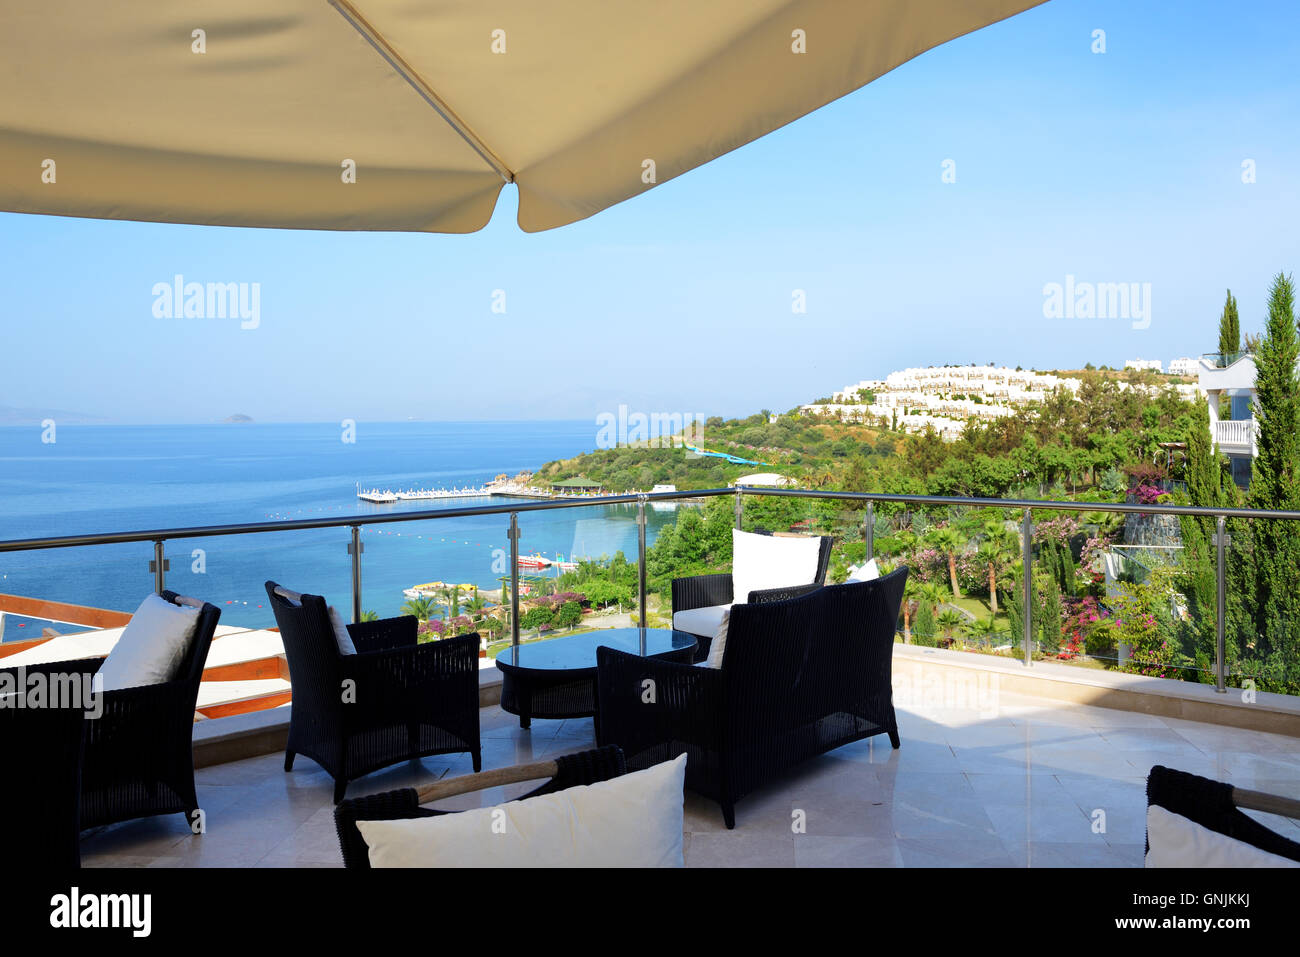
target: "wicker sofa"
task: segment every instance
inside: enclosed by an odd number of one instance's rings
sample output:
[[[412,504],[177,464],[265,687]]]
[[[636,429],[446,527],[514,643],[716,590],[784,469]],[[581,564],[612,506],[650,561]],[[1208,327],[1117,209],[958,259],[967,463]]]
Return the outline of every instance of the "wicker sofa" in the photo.
[[[301,753],[318,762],[335,780],[334,803],[343,800],[348,782],[392,764],[438,754],[470,752],[475,772],[481,769],[481,747],[479,731],[478,637],[476,633],[423,644],[417,643],[417,620],[409,616],[346,625],[357,653],[340,653],[323,596],[302,594],[297,605],[282,595],[276,582],[267,581],[266,589],[284,644],[293,692],[284,770],[291,772],[296,754]],[[344,689],[350,688],[355,694],[345,701]]]
[[[752,591],[746,596],[733,595],[733,577],[731,573],[709,574],[673,579],[671,591],[673,619],[673,627],[696,635],[698,639],[695,661],[699,662],[707,658],[712,640],[722,616],[722,612],[734,602],[739,601],[755,604],[781,600],[806,593],[825,583],[834,540],[829,536],[821,536],[816,574],[812,584]]]
[[[719,802],[728,829],[735,826],[734,804],[743,796],[807,758],[876,734],[887,733],[894,749],[900,745],[891,688],[892,648],[907,572],[905,567],[874,581],[821,587],[809,593],[781,601],[733,605],[720,669],[642,658],[604,647],[598,649],[599,744],[620,746],[631,771],[688,753],[686,787]],[[646,679],[654,681],[654,702],[645,701]]]

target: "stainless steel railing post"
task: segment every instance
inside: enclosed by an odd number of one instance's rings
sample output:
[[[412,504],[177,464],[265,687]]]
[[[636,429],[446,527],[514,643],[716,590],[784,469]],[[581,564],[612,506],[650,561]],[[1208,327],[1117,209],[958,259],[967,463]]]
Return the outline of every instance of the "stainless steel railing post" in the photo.
[[[352,615],[352,622],[357,623],[361,622],[362,612],[361,557],[363,546],[360,537],[360,525],[351,525],[351,540],[348,547],[348,552],[351,559]]]
[[[1024,658],[1026,667],[1032,666],[1033,628],[1033,608],[1034,600],[1032,574],[1033,570],[1032,547],[1033,522],[1031,509],[1026,508],[1022,519],[1022,539],[1023,587],[1022,595],[1023,609],[1023,628]]]
[[[647,627],[647,578],[646,555],[646,538],[647,530],[646,523],[645,496],[641,496],[638,506],[637,518],[638,534],[638,586],[639,626],[642,630]]]
[[[154,541],[154,558],[150,563],[150,567],[154,574],[154,585],[155,593],[161,594],[165,589],[165,573],[167,566],[164,554],[164,541],[160,539]]]
[[[511,638],[512,646],[519,646],[519,582],[518,578],[519,540],[518,512],[511,512],[508,533],[510,541],[510,598]]]
[[[1228,538],[1226,531],[1226,517],[1220,514],[1216,519],[1215,543],[1216,547],[1216,587],[1217,597],[1216,642],[1216,692],[1226,693],[1226,549]]]
[[[864,526],[865,556],[865,561],[870,561],[874,555],[874,527],[875,523],[874,508],[874,502],[868,501],[866,508],[866,516]]]

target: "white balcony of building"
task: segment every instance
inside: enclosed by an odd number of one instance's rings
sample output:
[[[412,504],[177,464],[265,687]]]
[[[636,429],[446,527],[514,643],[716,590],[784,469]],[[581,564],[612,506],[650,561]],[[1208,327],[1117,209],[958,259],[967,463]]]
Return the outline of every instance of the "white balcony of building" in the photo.
[[[1255,456],[1257,447],[1258,421],[1253,418],[1248,419],[1219,421],[1212,422],[1213,440],[1223,454]]]

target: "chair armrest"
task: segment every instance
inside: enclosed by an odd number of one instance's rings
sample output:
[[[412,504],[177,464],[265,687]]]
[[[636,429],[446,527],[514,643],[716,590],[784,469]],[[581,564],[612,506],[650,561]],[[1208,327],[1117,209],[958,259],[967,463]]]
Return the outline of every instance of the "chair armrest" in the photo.
[[[410,647],[417,645],[418,631],[418,620],[413,616],[408,615],[379,620],[351,623],[346,626],[359,654],[388,649]]]
[[[672,613],[698,608],[729,604],[733,601],[733,592],[732,577],[730,573],[721,573],[673,579],[672,584]]]
[[[125,741],[119,732],[112,731],[126,721],[137,727],[142,735],[149,734],[150,740],[139,739],[130,742],[131,747],[148,748],[159,740],[173,738],[178,728],[182,729],[186,740],[191,739],[195,713],[193,701],[197,689],[187,679],[168,682],[102,692],[96,705],[102,712],[86,722],[88,748],[104,733],[116,740],[116,746],[121,747]]]
[[[785,600],[798,597],[815,591],[823,586],[817,583],[811,583],[805,585],[780,587],[776,588],[756,590],[751,591],[747,597],[747,604],[759,604]]]
[[[104,658],[94,657],[95,658],[76,659],[54,662],[46,662],[21,665],[3,666],[4,659],[0,659],[0,673],[16,674],[20,669],[28,675],[40,673],[46,675],[76,674],[80,675],[95,674],[103,663]]]
[[[630,763],[634,756],[654,745],[676,741],[692,743],[702,748],[719,749],[722,739],[725,676],[722,670],[636,655],[602,646],[597,648],[597,695],[601,718],[598,745],[614,744],[622,748]],[[649,701],[648,681],[653,681],[653,701]]]

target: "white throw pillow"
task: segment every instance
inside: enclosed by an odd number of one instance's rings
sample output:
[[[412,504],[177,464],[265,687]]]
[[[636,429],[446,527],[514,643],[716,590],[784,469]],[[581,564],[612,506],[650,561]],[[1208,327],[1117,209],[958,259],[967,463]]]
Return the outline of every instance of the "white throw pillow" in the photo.
[[[103,692],[168,682],[174,679],[178,668],[189,648],[197,627],[200,609],[189,607],[178,607],[155,593],[146,598],[135,612],[98,672]]]
[[[711,643],[707,657],[703,663],[706,667],[721,669],[728,635],[730,608],[727,608],[723,613],[721,621]]]
[[[730,608],[730,604],[724,604],[680,611],[673,614],[672,619],[673,630],[683,631],[698,636],[710,636],[715,634],[722,621],[723,616]]]
[[[1250,844],[1232,839],[1153,803],[1147,809],[1148,849],[1144,865],[1149,868],[1209,868],[1262,867],[1299,868],[1300,863],[1260,849]]]
[[[733,602],[747,603],[750,591],[782,587],[798,586],[813,583],[816,577],[821,544],[820,539],[815,537],[788,538],[755,534],[733,529]]]
[[[435,817],[388,821],[357,821],[373,867],[683,867],[683,793],[686,758],[684,754],[670,761],[602,782],[514,802]]]
[[[334,606],[328,606],[328,612],[338,650],[341,655],[356,655],[357,650],[344,622]]]
[[[848,581],[861,582],[876,580],[881,576],[875,559],[873,558],[861,566],[851,568],[848,577]]]

